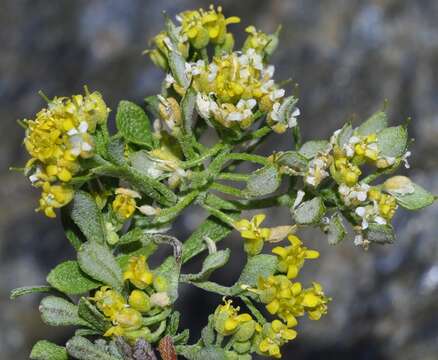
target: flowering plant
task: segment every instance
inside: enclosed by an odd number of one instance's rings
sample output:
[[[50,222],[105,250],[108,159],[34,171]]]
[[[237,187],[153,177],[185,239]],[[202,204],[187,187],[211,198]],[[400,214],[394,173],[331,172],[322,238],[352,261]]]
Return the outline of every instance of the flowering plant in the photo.
[[[120,101],[115,116],[117,132],[110,135],[107,123],[110,112],[101,95],[85,88],[85,95],[47,99],[47,106],[32,119],[19,122],[26,130],[24,143],[30,158],[23,171],[34,187],[41,189],[38,210],[51,218],[60,216],[66,237],[77,252],[77,259],[63,262],[48,274],[47,285],[18,288],[12,291],[12,298],[31,293],[47,292],[39,308],[43,321],[52,326],[76,326],[75,334],[63,347],[44,340],[35,343],[30,359],[58,360],[69,359],[157,359],[158,353],[166,360],[178,358],[248,360],[254,353],[280,359],[282,347],[297,336],[296,327],[301,316],[316,321],[325,316],[330,299],[317,281],[306,287],[297,279],[305,262],[320,257],[319,252],[306,247],[298,234],[306,227],[320,228],[332,245],[342,242],[348,232],[345,223],[349,223],[357,246],[366,249],[373,244],[393,243],[395,237],[391,221],[398,207],[416,210],[432,204],[436,197],[404,176],[391,176],[403,163],[408,168],[409,142],[406,125],[389,127],[385,111],[379,111],[357,127],[348,122],[327,140],[313,140],[302,143],[298,121],[300,113],[295,95],[286,95],[285,84],[274,80],[274,67],[267,62],[278,45],[279,30],[273,34],[265,34],[252,26],[246,27],[247,37],[240,51],[234,51],[234,38],[227,28],[241,19],[235,17],[225,18],[220,9],[186,11],[177,16],[178,26],[167,17],[165,27],[153,40],[153,48],[147,51],[152,61],[166,72],[160,95],[146,97],[146,109],[128,101]],[[180,313],[176,309],[179,286],[182,282],[222,296],[223,301],[208,318],[199,340],[189,345],[189,330],[179,330]],[[224,286],[209,280],[210,274],[228,263],[231,249],[218,249],[218,243],[234,230],[240,233],[246,256],[244,268],[233,286]],[[184,241],[168,234],[171,225],[185,209],[192,205],[202,207],[208,215],[203,223]],[[266,216],[262,212],[247,220],[242,212],[280,206],[291,214],[291,223],[273,227],[261,227]],[[294,146],[291,150],[275,152],[267,157],[255,154],[256,148],[271,134],[287,134]],[[148,266],[148,259],[160,246],[171,246],[174,252],[153,269]],[[185,273],[182,266],[195,256],[205,256],[199,273]],[[216,141],[212,146],[206,146],[203,136],[208,129],[214,129]],[[248,173],[236,172],[241,162],[256,165],[257,169]],[[270,253],[263,250],[268,243],[277,244]]]

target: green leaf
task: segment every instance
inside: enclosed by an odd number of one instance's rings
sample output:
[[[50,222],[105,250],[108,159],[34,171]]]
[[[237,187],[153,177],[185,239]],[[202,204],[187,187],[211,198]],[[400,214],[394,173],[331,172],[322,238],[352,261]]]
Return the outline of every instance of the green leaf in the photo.
[[[178,297],[178,290],[180,271],[180,264],[178,264],[174,256],[169,256],[158,268],[153,271],[155,275],[164,277],[168,283],[168,287],[167,292],[172,302],[173,303]]]
[[[80,236],[81,235],[77,227],[73,222],[69,215],[68,211],[66,207],[62,207],[64,208],[61,208],[61,221],[64,231],[65,234],[70,243],[76,251],[77,251],[82,244],[83,242]]]
[[[55,267],[49,274],[47,278],[48,283],[58,290],[66,294],[73,295],[85,293],[100,286],[100,283],[92,279],[81,270],[77,261],[66,261]]]
[[[78,314],[78,308],[77,306],[62,298],[54,296],[50,296],[43,298],[38,309],[41,313],[41,317],[44,322],[45,323],[52,326],[67,326],[71,325],[84,326],[90,326],[87,322],[80,318]]]
[[[79,360],[118,360],[118,358],[111,355],[103,351],[96,345],[91,342],[85,338],[80,336],[75,336],[67,342],[66,346],[68,354]]]
[[[267,277],[274,274],[277,268],[277,257],[272,255],[264,254],[260,254],[252,257],[249,257],[247,263],[244,268],[238,281],[237,280],[237,284],[243,284],[251,286],[256,286],[259,278],[262,277],[266,278]]]
[[[135,144],[146,146],[152,149],[152,138],[150,122],[147,116],[141,107],[129,101],[121,101],[118,105],[116,117],[116,124],[117,128],[125,139],[126,140]]]
[[[292,210],[292,214],[295,222],[299,224],[306,225],[316,224],[320,222],[326,211],[323,200],[319,197],[316,197],[308,201],[303,202],[296,208]]]
[[[345,237],[346,233],[345,226],[344,228],[342,217],[339,213],[335,213],[331,218],[328,227],[328,243],[331,245],[336,245],[342,241]]]
[[[40,285],[42,286],[28,286],[16,288],[11,291],[10,295],[10,299],[13,300],[21,296],[29,294],[38,293],[49,292],[54,290],[51,286]]]
[[[209,216],[191,235],[184,243],[183,245],[182,262],[184,263],[206,249],[207,247],[204,239],[207,237],[214,242],[218,242],[230,234],[232,230],[232,228],[213,216]]]
[[[181,102],[182,117],[183,121],[183,126],[187,134],[191,134],[194,126],[195,115],[196,95],[196,91],[190,87],[186,92]]]
[[[294,172],[304,172],[307,168],[308,164],[308,160],[302,155],[296,151],[287,151],[280,154],[276,163],[281,166],[283,170],[287,173],[291,171]]]
[[[348,124],[345,124],[339,133],[338,137],[337,138],[338,145],[341,147],[347,143],[351,137],[353,133],[353,129],[351,123],[346,123]]]
[[[412,183],[414,190],[411,194],[401,194],[394,192],[390,192],[396,199],[398,204],[404,208],[410,210],[417,210],[428,206],[434,203],[435,199],[436,199],[434,195],[429,192],[419,185]]]
[[[313,140],[307,142],[303,144],[299,150],[299,153],[305,157],[305,158],[310,159],[314,158],[318,153],[326,151],[329,145],[328,141],[324,140]]]
[[[123,281],[122,272],[111,251],[106,246],[91,242],[87,242],[82,245],[78,253],[78,260],[80,268],[86,273],[94,279],[102,282],[105,284],[109,285],[118,290],[120,290],[123,286]]]
[[[390,127],[383,130],[377,135],[377,142],[380,152],[385,156],[398,158],[397,157],[403,156],[406,151],[408,140],[408,134],[406,128],[402,126],[395,127]]]
[[[104,223],[102,215],[95,201],[91,195],[83,191],[76,191],[73,201],[70,208],[70,215],[75,224],[77,225],[87,239],[92,242],[100,243],[104,243],[106,238],[106,232],[104,227]]]
[[[39,340],[33,347],[30,356],[30,360],[68,360],[68,357],[66,349],[53,343],[46,340]]]
[[[117,165],[122,166],[128,163],[127,162],[127,161],[124,154],[125,150],[125,143],[119,138],[113,138],[109,143],[107,149],[108,157],[110,161]]]
[[[357,130],[356,130],[358,134],[364,136],[380,132],[388,126],[388,122],[386,113],[383,111],[379,111],[375,113],[357,128]]]
[[[147,112],[148,110],[154,117],[155,118],[159,118],[159,106],[160,102],[158,97],[157,95],[153,95],[145,98]]]
[[[272,193],[276,191],[280,185],[281,181],[281,177],[276,167],[274,166],[266,166],[259,169],[252,173],[247,182],[246,193],[248,196],[253,197],[263,196]]]
[[[213,346],[208,346],[204,348],[203,348],[194,355],[193,359],[196,360],[206,360],[204,359],[213,360],[223,360],[227,358],[225,350],[219,347]]]
[[[395,234],[392,226],[388,225],[382,225],[370,223],[368,227],[365,232],[365,238],[369,241],[374,243],[383,244],[389,244],[395,242]]]
[[[180,355],[189,360],[195,360],[195,356],[203,349],[200,345],[181,345],[176,347],[177,354]]]
[[[180,313],[177,311],[173,311],[169,319],[168,325],[166,331],[166,335],[171,335],[171,336],[176,334],[178,330],[179,326],[180,318]]]
[[[180,54],[173,50],[169,52],[169,66],[176,81],[179,85],[186,89],[190,85],[188,77],[187,77],[185,64],[186,64],[185,60]]]
[[[224,266],[228,262],[230,255],[230,249],[225,249],[227,250],[222,250],[209,254],[205,259],[203,263],[202,268],[200,272],[196,274],[184,274],[180,276],[189,281],[197,281],[204,280],[209,277],[211,273],[215,270]]]
[[[79,302],[78,307],[78,315],[88,323],[95,329],[102,333],[104,333],[111,325],[110,321],[91,303],[88,299],[82,297]]]

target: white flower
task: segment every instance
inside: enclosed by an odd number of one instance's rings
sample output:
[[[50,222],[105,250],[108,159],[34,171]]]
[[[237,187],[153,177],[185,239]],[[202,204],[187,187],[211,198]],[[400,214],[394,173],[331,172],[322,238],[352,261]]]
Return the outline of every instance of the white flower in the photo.
[[[296,198],[293,205],[293,209],[295,209],[299,206],[303,199],[305,195],[305,192],[301,190],[298,190]]]
[[[408,151],[403,155],[402,160],[404,162],[405,166],[405,168],[410,168],[410,165],[407,159],[411,156],[411,152],[409,151]]]
[[[229,121],[242,121],[249,118],[253,115],[252,110],[256,105],[257,103],[255,99],[250,99],[246,100],[240,99],[236,106],[237,111],[233,112],[230,112],[230,113],[226,115],[226,120]]]
[[[154,216],[158,214],[160,210],[159,208],[156,208],[152,206],[148,205],[143,205],[137,208],[141,213],[147,216]]]
[[[87,153],[93,150],[93,146],[89,143],[84,135],[87,135],[88,125],[87,121],[82,121],[77,128],[70,129],[67,133],[70,136],[71,152],[74,156],[78,156],[83,152]]]
[[[292,128],[296,126],[297,124],[297,118],[301,113],[300,109],[298,108],[296,108],[292,113],[288,119],[287,122],[287,126],[290,128]]]
[[[285,95],[285,90],[283,89],[274,89],[269,95],[270,100],[273,101],[274,101],[281,98]]]
[[[209,96],[204,94],[198,93],[196,99],[196,107],[199,114],[203,119],[207,120],[209,119],[211,115],[211,111],[213,110],[212,103],[215,103]],[[216,107],[213,108],[216,109]]]
[[[218,66],[214,63],[211,63],[208,68],[209,68],[208,79],[209,82],[213,82],[216,78],[218,70]]]
[[[175,80],[173,76],[169,73],[168,73],[165,78],[165,86],[166,88],[170,88],[175,82]]]
[[[131,189],[123,188],[116,188],[115,190],[115,194],[119,194],[126,195],[132,198],[141,198],[141,195],[137,192]]]

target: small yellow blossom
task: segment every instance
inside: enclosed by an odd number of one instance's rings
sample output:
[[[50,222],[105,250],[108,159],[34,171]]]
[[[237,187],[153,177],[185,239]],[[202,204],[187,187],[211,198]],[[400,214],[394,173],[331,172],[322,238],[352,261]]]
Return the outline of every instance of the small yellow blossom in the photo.
[[[293,235],[289,235],[288,239],[291,245],[286,247],[276,247],[271,251],[279,257],[278,268],[279,271],[286,274],[288,279],[292,279],[296,277],[299,271],[302,267],[306,259],[315,259],[319,257],[319,252],[315,250],[310,250],[305,247],[297,236]]]
[[[261,228],[260,225],[265,220],[266,215],[262,214],[258,214],[251,219],[251,221],[244,219],[235,222],[234,225],[235,229],[239,231],[244,239],[245,243],[244,242],[245,251],[252,255],[259,254],[263,247],[264,241],[268,239],[271,233],[270,228]]]
[[[300,283],[292,283],[285,275],[278,275],[274,276],[270,276],[267,278],[259,278],[258,286],[255,291],[259,296],[261,301],[266,304],[266,308],[269,313],[273,315],[277,315],[287,323],[288,327],[294,327],[297,323],[296,316],[301,315],[297,307],[297,300],[302,290],[302,287]]]
[[[263,327],[262,333],[261,340],[258,345],[258,352],[263,355],[270,356],[276,358],[281,358],[281,354],[280,349],[284,344],[296,338],[297,334],[295,330],[289,328],[279,320],[275,320],[271,323],[265,324]]]
[[[51,218],[55,218],[56,216],[54,209],[63,207],[69,203],[73,198],[74,194],[73,187],[66,185],[52,185],[48,182],[45,182],[42,186],[43,190],[39,202],[39,208],[37,208],[37,211],[43,211],[46,216]]]
[[[134,213],[136,209],[136,199],[141,197],[139,193],[129,189],[119,188],[115,190],[116,196],[112,204],[113,210],[123,219],[129,219]]]
[[[350,162],[348,158],[344,155],[338,156],[335,152],[335,160],[332,164],[330,169],[333,177],[339,183],[344,183],[348,186],[353,186],[357,183],[362,172],[359,167]]]
[[[385,220],[390,221],[393,217],[396,211],[398,206],[395,198],[391,195],[383,193],[377,188],[371,188],[368,194],[369,198],[375,203],[378,209],[379,213]]]
[[[89,298],[97,303],[95,304],[101,312],[107,317],[113,320],[119,312],[127,306],[125,300],[121,294],[115,290],[111,289],[109,286],[103,286],[95,293],[94,297]]]
[[[130,258],[127,268],[124,272],[123,275],[124,280],[129,280],[135,286],[140,289],[144,289],[153,283],[154,276],[152,272],[150,271],[146,261],[146,257],[143,255],[138,256],[134,256]]]
[[[147,312],[151,309],[151,304],[149,296],[144,292],[140,290],[133,290],[130,295],[128,299],[128,302],[131,307],[138,311],[142,313],[146,313]]]
[[[261,31],[259,31],[253,26],[249,26],[244,30],[249,34],[248,36],[244,43],[243,48],[242,46],[242,51],[245,51],[251,48],[256,50],[256,52],[261,53],[262,53],[268,44],[269,44],[270,40],[269,36],[265,33]]]
[[[379,151],[377,145],[377,134],[371,134],[364,137],[359,142],[354,145],[354,159],[353,159],[355,163],[361,163],[367,160],[374,162],[378,159]]]
[[[128,332],[137,330],[141,328],[142,324],[142,317],[140,312],[132,308],[122,308],[119,312],[117,312],[113,318],[113,322],[114,326],[113,326],[106,331],[103,336],[124,336]]]
[[[300,301],[308,315],[311,320],[319,320],[323,315],[327,314],[327,304],[331,299],[327,297],[324,293],[321,285],[317,282],[313,282],[312,287],[304,290],[301,297]]]
[[[213,6],[210,6],[210,10],[206,11],[202,9],[191,11],[186,11],[178,15],[178,17],[181,21],[182,30],[182,34],[187,36],[190,42],[197,50],[207,46],[211,42],[214,44],[221,44],[225,42],[227,33],[227,25],[240,22],[240,18],[236,17],[225,18],[222,12],[222,8],[218,7],[216,11]]]
[[[245,313],[239,314],[240,307],[232,307],[232,300],[227,300],[223,305],[219,305],[214,314],[214,322],[216,331],[220,334],[226,336],[230,335],[236,332],[240,324],[242,324],[252,320],[252,318],[249,314]]]

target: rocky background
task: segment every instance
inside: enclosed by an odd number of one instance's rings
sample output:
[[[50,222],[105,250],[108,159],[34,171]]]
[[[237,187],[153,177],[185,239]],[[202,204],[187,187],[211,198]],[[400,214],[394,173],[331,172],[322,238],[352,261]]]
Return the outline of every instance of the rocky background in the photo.
[[[165,9],[171,16],[184,9],[210,5],[203,1],[101,0],[0,0],[0,163],[1,167],[0,248],[0,359],[27,359],[33,341],[44,337],[62,344],[71,329],[53,329],[42,324],[37,310],[39,296],[28,296],[12,303],[9,299],[9,289],[23,285],[42,284],[50,268],[73,255],[58,223],[33,212],[38,195],[21,175],[7,170],[11,164],[19,166],[27,159],[21,144],[23,133],[14,120],[31,116],[44,104],[36,92],[41,89],[50,97],[80,92],[84,84],[101,92],[113,110],[121,98],[140,102],[145,95],[157,92],[162,75],[141,53],[148,41],[162,26],[161,10]],[[301,122],[306,138],[326,137],[350,118],[363,119],[382,106],[384,99],[388,99],[391,121],[396,124],[411,116],[410,132],[414,138],[411,176],[418,182],[438,194],[438,2],[434,0],[331,0],[299,0],[239,1],[223,0],[225,14],[241,16],[244,22],[234,28],[243,30],[246,25],[253,24],[266,31],[273,31],[278,23],[283,24],[282,44],[272,61],[277,65],[277,78],[291,78],[299,84],[302,114]],[[301,321],[299,328],[299,338],[289,346],[285,359],[438,359],[438,205],[415,214],[400,211],[395,221],[399,241],[393,246],[374,248],[367,252],[357,249],[349,241],[330,249],[321,233],[308,233],[309,243],[321,251],[323,257],[305,268],[305,278],[321,281],[333,299],[328,316],[320,322]],[[203,321],[221,299],[190,288],[184,288],[179,305],[183,315],[183,325],[190,327],[194,338],[198,335]],[[201,219],[197,212],[189,212],[175,226],[183,240]],[[240,270],[238,255],[234,255],[227,269],[216,274],[215,280],[231,284]],[[261,150],[268,153],[275,147],[285,148],[289,140],[277,138]],[[278,221],[288,221],[283,211],[273,214]],[[223,245],[240,248],[236,238]]]

